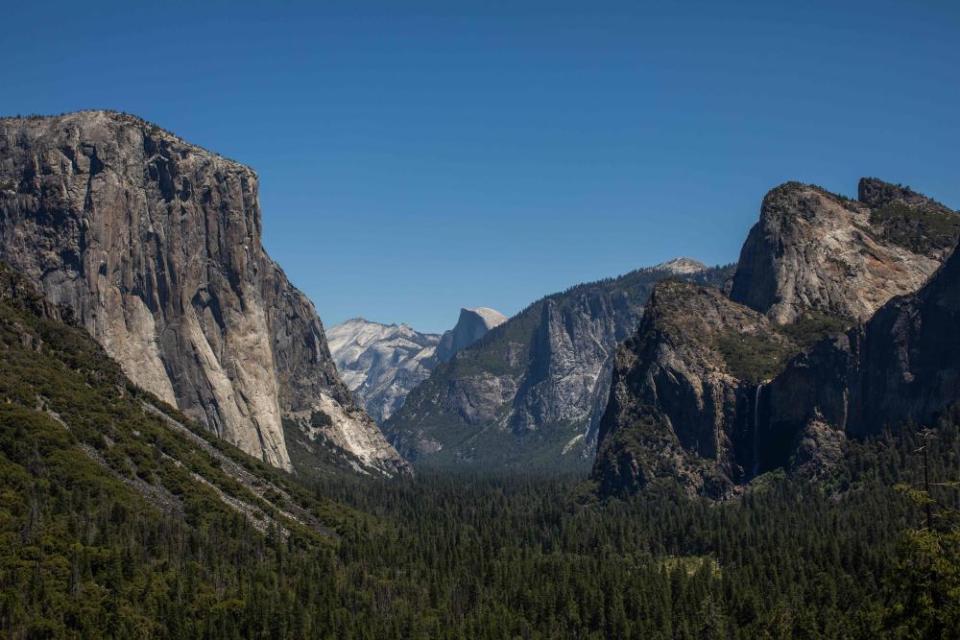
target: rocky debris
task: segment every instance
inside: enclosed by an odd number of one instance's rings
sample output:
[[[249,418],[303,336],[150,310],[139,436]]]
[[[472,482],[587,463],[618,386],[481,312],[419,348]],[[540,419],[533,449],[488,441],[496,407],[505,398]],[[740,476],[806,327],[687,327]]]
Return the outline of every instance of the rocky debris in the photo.
[[[850,200],[811,185],[790,182],[771,190],[763,200],[759,221],[751,230],[742,249],[730,298],[768,315],[780,325],[794,322],[810,309],[856,321],[864,321],[889,299],[916,291],[939,266],[960,235],[960,216],[938,203],[906,189],[873,179],[862,179],[859,189],[861,200]]]
[[[364,449],[352,452],[370,461],[371,468],[390,474],[407,468],[367,415],[358,409],[339,378],[326,344],[323,328],[309,300],[293,287],[262,247],[256,174],[249,168],[202,149],[138,118],[113,112],[89,111],[54,117],[0,119],[0,257],[39,286],[49,303],[66,306],[136,384],[180,409],[243,450],[281,468],[292,468],[281,422],[334,404],[339,421],[327,430]]]
[[[484,307],[461,309],[458,321],[453,329],[446,332],[442,335],[436,349],[436,355],[439,362],[448,363],[456,354],[477,342],[482,338],[492,329],[502,324],[507,320],[506,316],[495,310]]]
[[[417,332],[405,324],[385,324],[354,318],[327,330],[328,344],[341,377],[350,390],[363,404],[366,411],[380,425],[401,406],[410,390],[427,378],[437,362],[436,351],[441,335]]]
[[[620,277],[578,286],[535,302],[446,363],[438,365],[429,378],[412,391],[403,405],[383,427],[389,438],[405,456],[426,465],[471,465],[486,468],[528,468],[533,465],[557,468],[588,465],[595,448],[597,425],[606,403],[616,345],[634,332],[654,283],[676,277],[701,282],[722,283],[733,270],[720,268],[677,274],[673,267],[655,267],[636,271]],[[677,266],[688,270],[689,263]]]

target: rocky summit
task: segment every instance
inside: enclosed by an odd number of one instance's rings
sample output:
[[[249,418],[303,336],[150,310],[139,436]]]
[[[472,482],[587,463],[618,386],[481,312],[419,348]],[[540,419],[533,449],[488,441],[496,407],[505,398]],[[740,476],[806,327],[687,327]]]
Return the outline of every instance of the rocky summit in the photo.
[[[295,459],[310,461],[313,447],[331,446],[362,470],[393,474],[407,467],[339,379],[320,322],[310,301],[295,288],[262,248],[257,176],[250,168],[200,148],[138,118],[113,112],[89,111],[54,117],[8,118],[0,120],[0,258],[34,282],[50,302],[71,308],[77,320],[121,366],[134,383],[194,418],[226,440],[273,465],[292,470]]]
[[[606,403],[616,345],[634,332],[654,283],[673,278],[720,285],[731,276],[731,268],[708,268],[687,260],[634,271],[621,277],[580,285],[537,301],[496,328],[447,363],[438,365],[429,378],[412,391],[404,404],[383,427],[389,438],[405,456],[421,465],[491,469],[526,468],[568,468],[588,466],[595,447],[597,425]]]
[[[475,343],[482,338],[492,329],[504,323],[508,319],[504,315],[493,309],[482,307],[476,308],[462,308],[457,322],[453,329],[447,331],[442,335],[436,350],[438,362],[448,362],[459,352]]]
[[[771,190],[763,200],[759,222],[752,228],[742,248],[730,298],[766,314],[778,324],[794,322],[808,309],[858,321],[866,320],[890,298],[916,291],[939,266],[960,235],[960,217],[941,204],[905,188],[866,177],[859,182],[858,200],[851,200],[812,185],[790,182]]]
[[[330,328],[327,332],[329,347],[343,381],[363,404],[366,410],[379,424],[391,416],[402,404],[410,390],[427,378],[437,361],[436,350],[441,338],[438,334],[421,333],[404,324],[383,324],[355,318]]]
[[[763,201],[760,222],[752,229],[744,246],[728,300],[719,290],[667,284],[657,287],[637,334],[623,344],[617,356],[610,399],[602,419],[594,476],[604,494],[633,493],[653,483],[678,481],[690,492],[720,498],[735,494],[751,479],[774,468],[800,467],[815,475],[838,458],[842,441],[848,433],[860,435],[906,419],[928,419],[958,398],[947,361],[938,359],[933,342],[958,330],[944,300],[954,259],[925,287],[958,239],[960,215],[907,188],[865,178],[859,185],[859,200],[849,200],[813,186],[790,182],[771,191]]]

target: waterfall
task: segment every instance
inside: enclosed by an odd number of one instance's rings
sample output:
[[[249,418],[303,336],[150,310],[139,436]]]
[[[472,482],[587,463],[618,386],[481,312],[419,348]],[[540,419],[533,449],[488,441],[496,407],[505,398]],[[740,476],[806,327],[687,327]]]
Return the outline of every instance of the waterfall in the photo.
[[[759,472],[758,438],[759,426],[759,409],[762,391],[763,387],[763,383],[759,383],[755,390],[755,394],[753,410],[753,435],[752,439],[753,457],[752,477],[756,477]]]

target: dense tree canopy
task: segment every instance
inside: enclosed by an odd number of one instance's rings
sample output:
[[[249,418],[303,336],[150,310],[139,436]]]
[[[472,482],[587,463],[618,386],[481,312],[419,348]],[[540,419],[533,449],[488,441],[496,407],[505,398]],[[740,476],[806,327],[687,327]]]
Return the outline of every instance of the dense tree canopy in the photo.
[[[952,637],[960,617],[960,533],[946,517],[926,529],[924,507],[893,486],[899,481],[922,487],[916,437],[906,434],[852,447],[842,470],[830,485],[808,485],[775,476],[737,502],[715,505],[666,493],[598,504],[576,478],[491,478],[435,475],[397,483],[336,478],[315,487],[317,492],[374,516],[345,521],[337,547],[257,532],[241,516],[223,513],[214,518],[169,517],[136,499],[94,465],[71,454],[67,435],[42,419],[6,409],[2,413],[2,501],[0,505],[0,632],[9,637],[320,638],[591,638],[924,637]],[[957,429],[947,426],[930,448],[930,474],[938,481],[955,476],[958,448]],[[941,501],[957,500],[951,486],[936,486]]]
[[[173,430],[143,407],[149,399],[125,383],[119,370],[83,332],[37,316],[36,312],[0,304],[0,638],[327,638],[341,640],[376,638],[482,639],[487,638],[952,638],[960,627],[960,531],[957,520],[960,437],[956,418],[946,419],[930,435],[909,426],[869,441],[848,443],[844,460],[831,476],[812,483],[774,472],[760,477],[743,496],[720,505],[661,488],[627,500],[597,501],[593,488],[578,476],[487,476],[435,474],[390,481],[333,474],[314,480],[286,476],[213,439],[222,457]],[[234,462],[272,488],[265,492],[239,482],[223,469]],[[257,509],[253,515],[235,508],[238,500]]]

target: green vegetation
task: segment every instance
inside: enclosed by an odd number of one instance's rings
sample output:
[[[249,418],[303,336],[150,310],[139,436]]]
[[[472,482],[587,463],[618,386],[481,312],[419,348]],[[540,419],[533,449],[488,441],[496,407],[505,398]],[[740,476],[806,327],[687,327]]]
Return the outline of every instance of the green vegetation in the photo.
[[[582,449],[573,447],[564,454],[564,449],[574,437],[584,433],[585,425],[568,422],[557,422],[523,434],[517,434],[510,430],[478,427],[465,424],[444,425],[439,417],[434,423],[437,430],[443,433],[445,444],[442,450],[417,460],[417,469],[441,470],[452,473],[471,472],[478,467],[495,468],[506,474],[550,472],[562,465],[566,471],[587,473],[592,465],[592,460],[581,455]]]
[[[763,491],[748,495],[741,501],[717,506],[687,499],[665,489],[627,500],[596,503],[588,499],[576,478],[502,478],[431,475],[400,483],[329,482],[321,491],[362,511],[372,512],[396,526],[362,543],[356,557],[365,558],[371,574],[408,575],[423,588],[405,590],[400,581],[391,583],[403,605],[419,611],[422,637],[640,638],[891,637],[906,628],[923,627],[906,605],[910,592],[900,580],[899,568],[910,559],[904,544],[913,535],[906,530],[923,522],[924,510],[892,487],[896,482],[918,483],[922,477],[922,460],[914,452],[919,440],[912,431],[853,446],[830,486],[802,484],[783,475],[768,477]],[[935,481],[956,476],[960,444],[956,427],[945,426],[930,451],[930,475]],[[937,488],[943,502],[957,499],[957,490],[941,484]],[[918,585],[935,576],[919,564]]]
[[[492,477],[421,474],[417,479],[390,481],[331,474],[309,487],[210,437],[203,446],[142,406],[154,400],[128,385],[119,370],[83,332],[42,317],[48,310],[38,298],[20,294],[14,305],[3,293],[16,288],[0,269],[0,638],[336,638],[472,639],[625,638],[950,638],[960,619],[960,534],[943,505],[956,505],[960,434],[953,422],[941,424],[934,440],[924,440],[911,428],[864,443],[852,443],[840,468],[828,483],[808,484],[770,473],[762,489],[721,506],[687,498],[664,485],[632,499],[597,502],[580,477]],[[256,506],[269,516],[259,522],[226,506],[218,491]],[[268,490],[260,493],[227,470],[235,464],[255,474]],[[292,521],[280,511],[297,509],[338,532]],[[926,444],[927,487],[919,445]],[[171,418],[187,420],[166,407]]]
[[[897,484],[896,489],[908,496],[913,503],[924,510],[925,516],[924,526],[909,530],[902,540],[898,552],[897,573],[892,603],[888,610],[888,625],[893,628],[899,637],[933,638],[954,637],[960,628],[960,511],[956,497],[960,482],[955,479],[947,482],[931,482],[929,474],[925,472],[922,484]],[[929,463],[930,438],[937,438],[937,433],[931,430],[924,430],[920,432],[927,467]]]
[[[785,340],[778,332],[747,334],[731,331],[720,334],[716,341],[716,347],[723,357],[729,371],[738,378],[754,384],[769,380],[782,370],[788,359],[799,351],[793,341]]]
[[[715,346],[723,357],[730,372],[739,379],[755,384],[769,380],[779,373],[792,357],[827,337],[844,332],[852,325],[852,320],[815,311],[809,311],[793,323],[782,326],[772,326],[769,333],[748,334],[730,331],[717,336]]]
[[[779,328],[781,332],[789,337],[802,348],[807,348],[827,337],[845,332],[853,325],[853,320],[808,309],[799,319],[788,325]]]
[[[954,247],[960,234],[960,215],[951,212],[928,207],[912,207],[901,202],[895,201],[870,212],[870,224],[879,229],[881,238],[917,253],[925,253],[933,249],[950,249]]]

